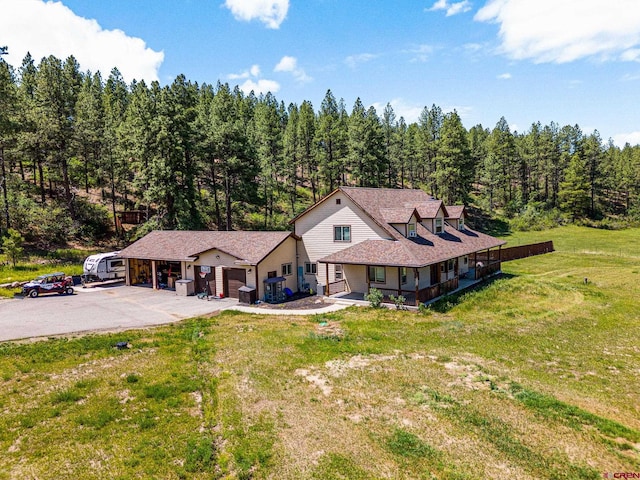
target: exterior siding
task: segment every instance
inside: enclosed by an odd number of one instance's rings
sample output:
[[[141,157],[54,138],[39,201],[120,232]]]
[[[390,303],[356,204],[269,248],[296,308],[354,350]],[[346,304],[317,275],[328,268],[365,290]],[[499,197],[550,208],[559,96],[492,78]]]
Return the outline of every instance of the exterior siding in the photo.
[[[205,266],[210,266],[215,272],[215,291],[219,294],[224,291],[223,278],[223,268],[251,268],[234,264],[238,259],[235,257],[215,249],[213,249],[204,253],[200,254],[198,260],[192,263],[188,263],[187,267],[191,264],[191,268],[187,268],[188,278],[193,279],[195,274],[195,269],[192,267],[196,265]],[[247,273],[247,285],[252,287],[255,282],[252,278],[251,274]],[[227,296],[227,291],[223,293]]]
[[[341,192],[337,192],[295,221],[295,234],[301,237],[298,248],[298,265],[303,267],[306,262],[317,264],[317,260],[335,252],[369,239],[390,239],[389,234],[377,224],[346,196]],[[326,284],[325,267],[318,265],[316,275],[303,274],[304,280],[315,292],[318,283]],[[350,225],[351,242],[335,242],[333,227],[338,225]],[[330,268],[329,282],[334,280],[333,267]],[[340,200],[340,204],[336,204],[336,200]]]
[[[264,259],[258,265],[258,280],[259,284],[257,287],[258,298],[263,299],[265,293],[263,281],[267,279],[267,275],[269,271],[276,271],[278,276],[282,276],[282,265],[288,263],[292,263],[292,271],[291,275],[285,276],[286,280],[283,286],[290,289],[294,292],[298,291],[296,253],[296,241],[293,237],[289,237]],[[252,287],[255,282],[255,271],[247,273],[247,282]]]

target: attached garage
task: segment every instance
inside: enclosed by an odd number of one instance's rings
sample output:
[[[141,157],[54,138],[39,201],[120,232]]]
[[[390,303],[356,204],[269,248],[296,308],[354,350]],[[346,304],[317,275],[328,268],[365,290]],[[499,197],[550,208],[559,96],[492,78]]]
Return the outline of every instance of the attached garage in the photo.
[[[245,269],[233,268],[223,269],[223,275],[224,291],[226,295],[231,298],[239,298],[239,289],[247,284],[247,272]]]
[[[272,273],[285,276],[283,286],[293,291],[299,291],[296,258],[296,237],[290,232],[204,231],[153,231],[120,252],[121,257],[127,259],[128,266],[127,285],[141,284],[163,289],[174,284],[170,279],[174,276],[193,281],[193,291],[239,299],[239,289],[244,286],[256,289],[256,298],[264,300],[265,292],[264,282]]]

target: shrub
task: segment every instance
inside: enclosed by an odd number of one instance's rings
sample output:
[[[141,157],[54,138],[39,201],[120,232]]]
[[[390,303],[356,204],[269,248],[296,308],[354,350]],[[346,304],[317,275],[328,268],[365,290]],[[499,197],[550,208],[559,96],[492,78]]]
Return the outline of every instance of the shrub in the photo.
[[[369,293],[365,295],[365,301],[369,302],[371,307],[376,308],[380,307],[383,299],[383,295],[381,291],[375,288],[370,288]]]
[[[404,310],[406,309],[405,305],[406,299],[402,294],[397,297],[393,295],[389,295],[391,296],[389,297],[391,300],[395,305],[397,310]]]
[[[530,202],[520,215],[510,220],[509,224],[512,229],[517,231],[544,230],[556,227],[568,223],[568,218],[556,209],[546,210],[543,203],[539,202]]]

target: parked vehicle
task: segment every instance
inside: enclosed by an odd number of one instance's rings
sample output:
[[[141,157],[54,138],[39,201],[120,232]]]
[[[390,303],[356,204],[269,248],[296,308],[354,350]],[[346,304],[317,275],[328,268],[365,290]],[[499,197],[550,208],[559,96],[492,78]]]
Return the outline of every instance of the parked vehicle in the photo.
[[[54,293],[70,295],[74,293],[72,277],[68,277],[62,272],[57,272],[49,274],[42,275],[23,286],[22,290],[22,294],[33,298],[37,297],[41,294]]]
[[[124,279],[126,274],[125,269],[125,260],[118,257],[119,251],[102,253],[89,256],[84,260],[82,282],[85,283],[110,280]]]

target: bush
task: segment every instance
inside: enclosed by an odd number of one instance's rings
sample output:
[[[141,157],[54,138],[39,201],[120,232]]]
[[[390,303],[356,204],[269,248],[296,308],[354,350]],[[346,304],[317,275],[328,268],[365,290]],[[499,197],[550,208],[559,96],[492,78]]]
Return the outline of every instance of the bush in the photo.
[[[390,299],[395,305],[397,310],[404,310],[406,309],[405,305],[406,299],[402,294],[397,297],[393,295],[390,295]]]
[[[370,288],[369,293],[365,295],[365,301],[369,302],[371,307],[376,308],[380,307],[383,299],[383,295],[381,291],[375,288]]]
[[[546,210],[543,203],[539,202],[530,202],[520,215],[510,220],[509,224],[511,228],[516,231],[545,230],[569,223],[568,218],[557,209]]]
[[[97,204],[93,204],[82,198],[76,198],[74,207],[76,212],[76,219],[73,223],[71,234],[79,239],[93,241],[104,238],[109,231],[111,224],[108,211],[104,206]]]

